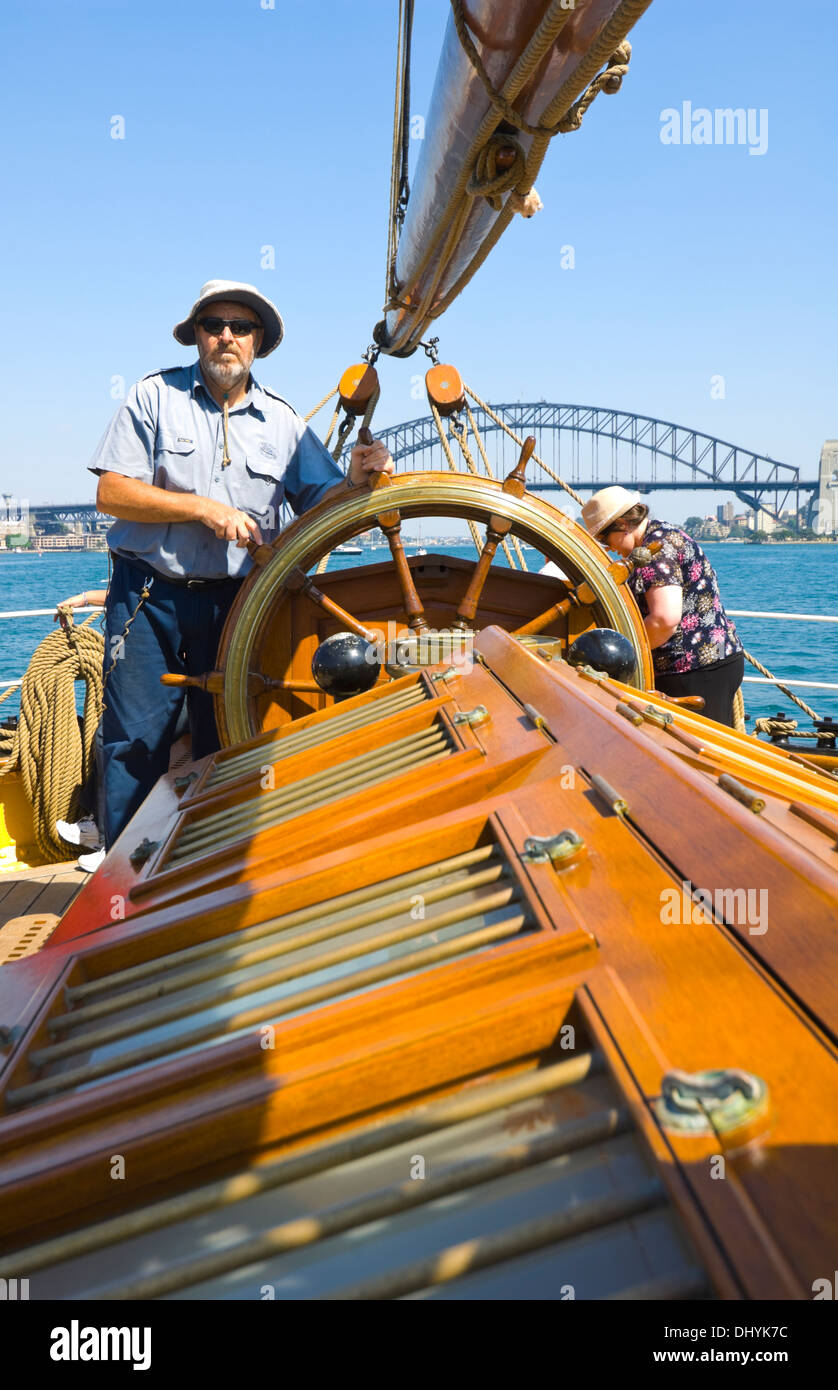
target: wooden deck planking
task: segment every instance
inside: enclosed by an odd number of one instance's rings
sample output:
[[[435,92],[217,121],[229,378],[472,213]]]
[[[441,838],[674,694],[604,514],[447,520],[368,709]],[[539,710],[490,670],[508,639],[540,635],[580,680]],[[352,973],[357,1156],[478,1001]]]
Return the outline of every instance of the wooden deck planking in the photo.
[[[74,861],[58,865],[49,865],[34,869],[20,870],[9,876],[11,881],[0,883],[0,931],[9,920],[29,914],[47,912],[62,915],[90,875],[77,869]]]

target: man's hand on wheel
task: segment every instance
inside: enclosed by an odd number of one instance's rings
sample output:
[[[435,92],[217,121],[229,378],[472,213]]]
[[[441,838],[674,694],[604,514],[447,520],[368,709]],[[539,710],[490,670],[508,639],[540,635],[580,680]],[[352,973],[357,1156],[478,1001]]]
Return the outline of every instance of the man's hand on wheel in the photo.
[[[201,498],[200,519],[203,524],[213,531],[217,538],[231,542],[235,541],[239,547],[245,547],[251,540],[262,545],[262,536],[259,526],[251,516],[243,511],[213,499]]]
[[[392,474],[396,466],[384,441],[377,440],[368,445],[357,443],[351,451],[349,476],[354,486],[362,486],[370,480],[369,475],[378,472]]]

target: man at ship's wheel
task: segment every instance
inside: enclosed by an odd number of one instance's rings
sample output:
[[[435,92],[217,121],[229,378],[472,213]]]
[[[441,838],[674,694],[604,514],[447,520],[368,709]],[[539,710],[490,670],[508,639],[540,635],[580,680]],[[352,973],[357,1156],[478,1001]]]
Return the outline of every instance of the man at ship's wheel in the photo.
[[[99,511],[117,518],[107,537],[114,568],[106,605],[105,708],[103,719],[104,843],[110,847],[169,764],[170,751],[186,694],[194,759],[219,748],[211,697],[201,690],[163,686],[159,677],[168,672],[195,676],[213,668],[222,629],[240,583],[253,563],[244,549],[249,542],[270,543],[278,531],[284,501],[299,515],[313,506],[345,477],[319,440],[285,400],[251,376],[252,361],[272,353],[283,337],[284,325],[275,305],[251,285],[216,279],[205,284],[187,316],[172,330],[179,344],[198,347],[198,362],[153,373],[134,385],[110,423],[89,467],[99,478],[96,501]],[[384,443],[353,448],[348,480],[357,486],[373,471],[393,471],[393,462]]]

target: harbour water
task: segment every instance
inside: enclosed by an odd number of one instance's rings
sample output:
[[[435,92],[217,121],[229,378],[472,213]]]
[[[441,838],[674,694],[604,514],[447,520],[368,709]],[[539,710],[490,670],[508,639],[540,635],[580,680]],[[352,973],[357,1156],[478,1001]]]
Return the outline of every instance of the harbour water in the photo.
[[[838,616],[838,545],[818,544],[751,545],[708,544],[704,547],[718,575],[723,602],[727,608]],[[103,553],[55,553],[39,556],[32,552],[0,554],[0,611],[51,607],[81,590],[107,587],[108,557]],[[775,674],[790,679],[838,682],[838,625],[735,618],[744,646]],[[50,616],[0,621],[0,680],[9,681],[22,675],[36,646],[53,627]],[[752,718],[782,710],[807,718],[771,687],[749,684],[744,687],[746,710]],[[819,715],[838,717],[838,691],[796,690]],[[388,551],[378,548],[360,555],[332,556],[330,570],[386,560]],[[19,697],[16,689],[0,707],[0,718],[18,713]],[[444,550],[467,558],[475,556],[471,545],[446,544]],[[526,552],[529,568],[537,568],[541,561],[535,551]],[[444,548],[425,541],[428,551]],[[748,667],[745,674],[758,674]]]

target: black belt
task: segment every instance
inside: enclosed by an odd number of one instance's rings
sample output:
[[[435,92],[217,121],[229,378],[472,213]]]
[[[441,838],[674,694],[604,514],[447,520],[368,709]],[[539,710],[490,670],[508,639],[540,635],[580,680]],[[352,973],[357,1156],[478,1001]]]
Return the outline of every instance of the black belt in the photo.
[[[215,579],[199,578],[175,578],[163,575],[154,570],[155,577],[164,582],[190,589],[200,589],[232,584],[239,585],[244,577],[235,577],[229,576]]]
[[[242,583],[244,576],[228,576],[215,578],[187,577],[173,577],[160,572],[150,565],[144,565],[135,558],[126,556],[114,551],[114,556],[147,578],[151,575],[156,580],[175,586],[191,589],[200,589],[214,587],[221,585],[234,584],[238,585]]]

